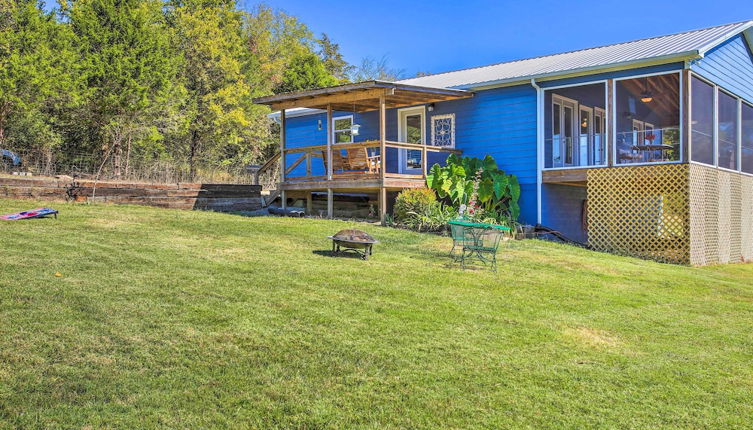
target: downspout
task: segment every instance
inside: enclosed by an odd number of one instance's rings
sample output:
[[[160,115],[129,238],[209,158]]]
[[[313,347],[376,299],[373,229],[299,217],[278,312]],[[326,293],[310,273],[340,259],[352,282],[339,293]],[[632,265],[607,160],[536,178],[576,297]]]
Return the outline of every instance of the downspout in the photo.
[[[543,120],[543,90],[536,82],[535,77],[530,82],[531,86],[536,90],[537,94],[536,110],[537,132],[536,136],[537,172],[537,224],[542,224],[542,176],[544,155],[543,144],[544,144],[543,137],[544,133]]]

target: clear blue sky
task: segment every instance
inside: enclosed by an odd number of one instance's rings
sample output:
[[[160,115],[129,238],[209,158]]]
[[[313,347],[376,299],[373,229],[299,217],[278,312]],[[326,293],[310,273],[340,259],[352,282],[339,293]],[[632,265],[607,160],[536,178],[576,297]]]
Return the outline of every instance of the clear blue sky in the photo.
[[[569,0],[523,0],[519,1],[497,0],[380,0],[370,1],[348,0],[267,0],[267,4],[298,17],[316,33],[327,33],[340,47],[347,61],[358,65],[363,57],[381,58],[386,55],[391,67],[405,70],[406,78],[421,72],[434,73],[603,45],[753,19],[753,0],[603,0],[598,2]],[[238,0],[241,6],[249,10],[259,0]],[[48,5],[57,2],[47,0]]]
[[[634,0],[589,2],[568,0],[550,1],[465,0],[403,1],[387,0],[371,1],[269,0],[268,4],[298,17],[316,33],[326,32],[339,45],[347,61],[358,64],[365,55],[376,58],[387,55],[391,67],[405,69],[407,77],[419,72],[434,73],[638,39],[740,21],[753,19],[753,0],[706,0],[700,1]],[[252,7],[258,1],[240,0],[242,5]]]

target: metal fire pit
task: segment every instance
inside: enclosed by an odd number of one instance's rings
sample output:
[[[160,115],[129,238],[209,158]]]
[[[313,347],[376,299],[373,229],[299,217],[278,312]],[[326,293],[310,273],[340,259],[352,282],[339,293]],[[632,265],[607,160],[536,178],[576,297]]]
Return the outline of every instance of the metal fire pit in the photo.
[[[379,242],[366,232],[354,229],[346,229],[338,232],[334,235],[327,237],[333,241],[332,246],[332,251],[336,253],[350,251],[360,255],[362,259],[367,260],[368,256],[372,254],[372,245]]]

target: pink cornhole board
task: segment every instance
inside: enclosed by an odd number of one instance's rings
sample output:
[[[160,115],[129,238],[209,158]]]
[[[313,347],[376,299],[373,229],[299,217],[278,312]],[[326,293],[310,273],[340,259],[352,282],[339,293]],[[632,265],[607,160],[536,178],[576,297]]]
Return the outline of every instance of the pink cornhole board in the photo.
[[[38,208],[30,210],[1,216],[0,215],[0,220],[17,220],[48,217],[46,216],[53,215],[57,218],[58,211],[50,208]]]

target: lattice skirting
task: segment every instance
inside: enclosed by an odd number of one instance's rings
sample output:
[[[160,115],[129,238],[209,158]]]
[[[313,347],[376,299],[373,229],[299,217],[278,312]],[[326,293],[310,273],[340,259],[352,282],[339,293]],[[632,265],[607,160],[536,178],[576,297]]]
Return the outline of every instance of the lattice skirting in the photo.
[[[694,164],[690,168],[689,184],[690,198],[690,263],[694,265],[702,265],[753,261],[753,177]]]
[[[620,167],[589,170],[587,178],[588,209],[588,238],[591,246],[602,251],[645,258],[667,263],[703,265],[753,261],[753,177],[695,164],[675,164],[669,165]]]
[[[662,262],[680,264],[690,264],[690,244],[689,195],[688,188],[689,166],[684,164],[649,166],[630,166],[589,170],[587,175],[588,215],[588,236],[590,245],[598,250],[656,260]]]

